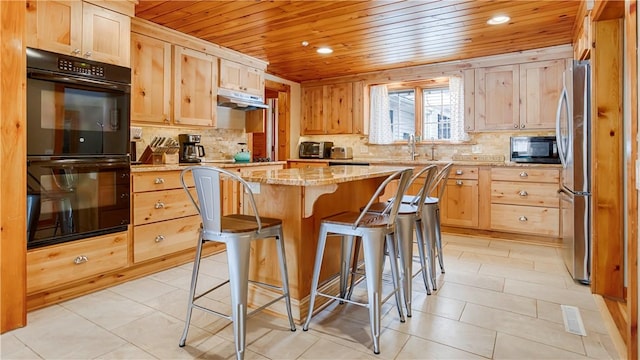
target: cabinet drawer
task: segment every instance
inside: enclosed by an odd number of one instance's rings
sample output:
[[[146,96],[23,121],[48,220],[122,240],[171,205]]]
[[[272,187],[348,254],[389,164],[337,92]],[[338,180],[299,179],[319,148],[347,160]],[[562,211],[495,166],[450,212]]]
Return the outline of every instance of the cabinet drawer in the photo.
[[[461,179],[478,180],[478,167],[473,167],[457,166],[453,165],[451,169],[449,175],[449,179]]]
[[[491,204],[491,229],[493,230],[509,232],[524,233],[542,236],[546,236],[559,237],[559,209],[555,208],[526,206],[497,204]]]
[[[198,231],[201,223],[200,216],[189,216],[189,217],[170,220],[159,223],[147,224],[134,227],[134,243],[133,247],[134,257],[134,262],[139,262],[191,248],[195,248],[198,237]]]
[[[552,169],[526,168],[491,168],[491,181],[518,181],[539,182],[552,183],[559,184],[559,170]]]
[[[141,192],[171,189],[182,189],[180,178],[181,171],[160,171],[156,172],[133,173],[133,192]],[[187,185],[193,188],[194,184],[191,173],[190,172],[186,178]]]
[[[134,193],[133,217],[134,225],[139,225],[178,218],[198,214],[191,201],[183,189],[174,189],[165,191]],[[196,197],[195,189],[191,189],[193,196]]]
[[[127,232],[111,234],[84,240],[80,240],[33,250],[27,252],[27,293],[31,293],[87,277],[99,274],[112,270],[125,267],[127,263]]]
[[[495,181],[491,183],[491,203],[497,203],[535,206],[542,206],[558,208],[559,206],[558,185],[549,183],[535,183],[517,182]]]

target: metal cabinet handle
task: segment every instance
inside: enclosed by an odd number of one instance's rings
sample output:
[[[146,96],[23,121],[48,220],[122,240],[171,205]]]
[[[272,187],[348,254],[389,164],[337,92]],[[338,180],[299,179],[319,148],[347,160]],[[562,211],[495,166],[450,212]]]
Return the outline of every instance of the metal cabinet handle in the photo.
[[[519,126],[518,124],[514,124],[514,128],[516,129],[520,127]]]
[[[520,216],[519,219],[520,222],[524,222],[528,221],[527,217],[525,216]]]
[[[519,175],[521,178],[525,178],[528,177],[528,173],[524,171],[519,174]]]
[[[93,52],[88,51],[83,55],[88,58],[91,57],[92,53]]]
[[[155,178],[154,183],[155,184],[162,184],[166,181],[162,178]]]
[[[154,205],[155,210],[156,209],[162,209],[166,206],[165,205],[163,202],[159,201]]]
[[[463,181],[461,180],[457,180],[456,183],[456,185],[460,186],[463,185]]]
[[[521,127],[523,130],[525,128],[525,124],[522,124]]]
[[[461,175],[463,174],[463,170],[461,169],[457,169],[455,173],[457,175]]]
[[[161,235],[157,235],[155,238],[155,242],[158,243],[164,240],[165,238],[165,236]]]
[[[72,54],[77,55],[80,53],[80,49],[77,48],[73,50],[72,53]]]
[[[88,257],[84,255],[80,255],[75,258],[73,262],[77,265],[88,262]]]
[[[528,196],[528,195],[527,191],[523,190],[522,190],[519,192],[519,196],[523,197]]]

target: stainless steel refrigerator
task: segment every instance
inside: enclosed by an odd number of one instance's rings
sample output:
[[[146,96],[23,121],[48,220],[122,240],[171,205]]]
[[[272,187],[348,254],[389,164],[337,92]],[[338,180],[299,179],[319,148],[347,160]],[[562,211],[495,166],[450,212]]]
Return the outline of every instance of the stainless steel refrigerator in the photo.
[[[560,97],[557,112],[557,119],[556,132],[558,151],[562,163],[561,184],[559,191],[562,222],[563,258],[568,269],[574,279],[586,284],[590,283],[591,263],[591,186],[590,182],[591,176],[590,164],[591,160],[590,111],[590,67],[588,61],[574,61],[572,67],[564,73],[564,88]]]

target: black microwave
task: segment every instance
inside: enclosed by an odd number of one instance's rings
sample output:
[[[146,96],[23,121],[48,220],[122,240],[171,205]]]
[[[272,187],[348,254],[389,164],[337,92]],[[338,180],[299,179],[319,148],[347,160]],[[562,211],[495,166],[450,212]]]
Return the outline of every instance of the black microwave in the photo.
[[[559,164],[560,164],[560,160],[558,152],[556,137],[552,136],[520,136],[516,137],[511,137],[510,148],[510,158],[512,162],[521,163]]]

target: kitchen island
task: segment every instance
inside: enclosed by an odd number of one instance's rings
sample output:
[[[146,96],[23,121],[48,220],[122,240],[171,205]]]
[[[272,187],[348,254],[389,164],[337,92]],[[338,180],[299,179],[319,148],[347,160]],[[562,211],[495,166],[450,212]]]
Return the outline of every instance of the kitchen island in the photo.
[[[322,168],[295,168],[275,170],[258,170],[243,175],[244,179],[251,183],[258,210],[261,216],[280,218],[283,222],[283,227],[293,314],[294,318],[299,322],[306,317],[319,228],[321,219],[345,211],[359,211],[368,201],[385,178],[403,167],[391,166],[334,166]],[[252,259],[250,273],[250,279],[278,285],[280,278],[275,247],[271,242],[254,242],[252,250]],[[338,271],[340,258],[340,241],[329,240],[325,252],[321,282]],[[250,296],[253,303],[260,304],[275,295],[255,287]],[[270,308],[285,315],[284,304],[278,303]],[[249,208],[245,198],[244,210]],[[326,286],[338,286],[331,282]],[[317,306],[321,306],[322,302],[316,301]]]

